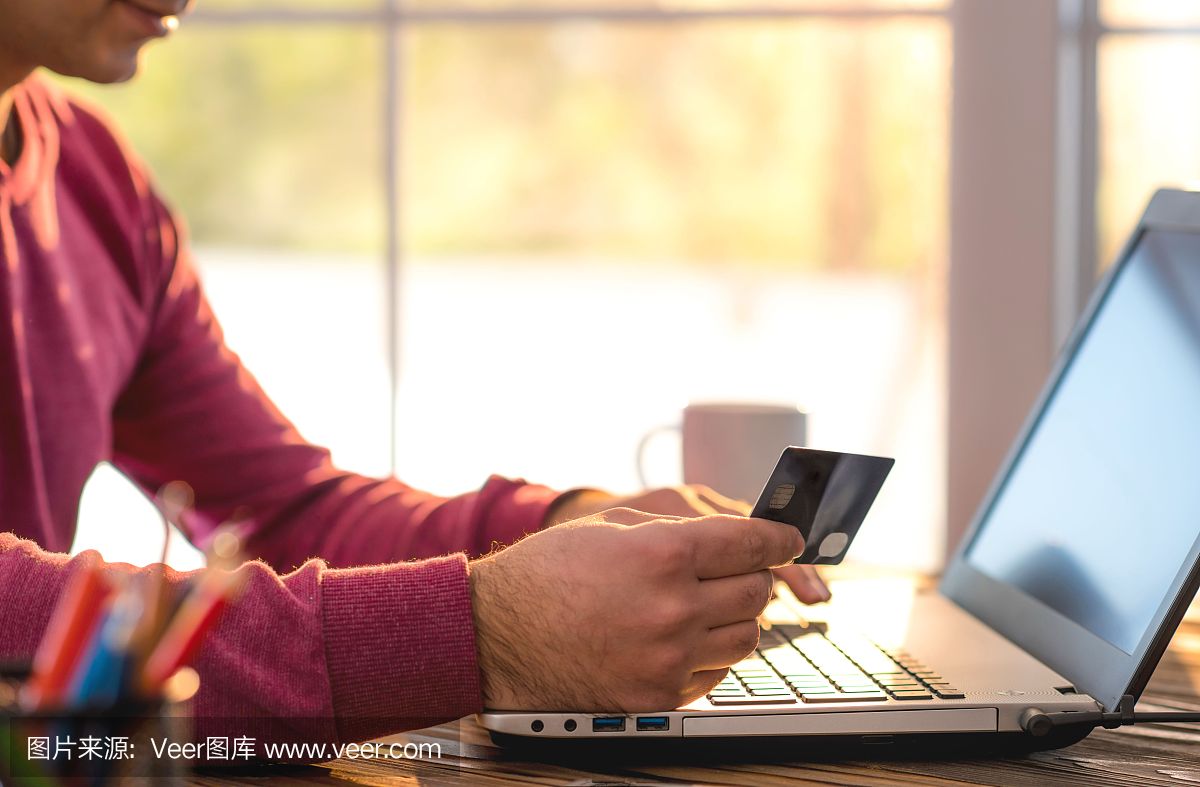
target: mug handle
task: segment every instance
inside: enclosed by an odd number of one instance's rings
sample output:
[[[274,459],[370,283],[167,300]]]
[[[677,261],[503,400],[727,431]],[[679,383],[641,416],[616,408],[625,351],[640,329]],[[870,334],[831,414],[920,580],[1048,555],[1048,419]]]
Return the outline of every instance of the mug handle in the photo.
[[[680,424],[670,424],[656,427],[651,429],[644,434],[639,441],[636,453],[636,466],[639,485],[644,489],[650,486],[647,480],[644,463],[646,449],[653,440],[659,436],[671,432],[679,432],[682,428]]]

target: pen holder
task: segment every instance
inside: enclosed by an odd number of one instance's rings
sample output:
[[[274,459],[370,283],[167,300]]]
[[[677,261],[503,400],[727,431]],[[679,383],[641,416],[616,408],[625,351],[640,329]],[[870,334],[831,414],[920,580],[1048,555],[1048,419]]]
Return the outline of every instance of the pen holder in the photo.
[[[0,784],[47,783],[84,779],[89,785],[107,785],[151,777],[158,783],[181,784],[186,773],[186,762],[159,754],[171,743],[190,742],[191,723],[185,703],[172,702],[166,699],[119,703],[111,707],[47,709],[30,712],[19,706],[20,687],[28,675],[28,669],[9,668],[0,670]]]

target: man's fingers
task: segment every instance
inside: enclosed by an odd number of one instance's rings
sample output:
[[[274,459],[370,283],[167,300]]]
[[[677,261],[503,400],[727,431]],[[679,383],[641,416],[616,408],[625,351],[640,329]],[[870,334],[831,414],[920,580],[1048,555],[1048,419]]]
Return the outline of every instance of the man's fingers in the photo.
[[[691,491],[696,494],[701,501],[719,513],[740,516],[748,516],[752,507],[746,502],[726,497],[706,486],[700,485],[690,485]]]
[[[710,629],[704,639],[695,670],[723,669],[737,663],[755,651],[759,641],[759,627],[756,620],[748,620]]]
[[[775,576],[785,582],[801,602],[808,604],[814,604],[829,601],[831,597],[830,591],[813,566],[792,564],[774,569]]]
[[[630,526],[656,520],[674,520],[682,518],[677,516],[656,514],[640,511],[632,508],[623,507],[608,509],[600,512],[595,516],[606,523]]]
[[[703,501],[697,493],[688,487],[667,487],[646,491],[630,497],[620,499],[615,505],[662,515],[666,517],[694,517],[716,514],[717,510]]]
[[[696,576],[703,579],[733,576],[784,565],[803,552],[803,540],[798,530],[788,525],[761,519],[747,519],[729,516],[710,516],[687,522],[685,532],[693,543]]]
[[[755,620],[767,605],[770,599],[773,580],[771,572],[765,570],[749,574],[700,581],[697,602],[703,610],[706,623],[711,628],[738,622]]]
[[[728,668],[705,670],[694,673],[684,690],[681,705],[692,701],[708,694],[728,673]]]
[[[683,486],[669,491],[676,495],[678,499],[677,505],[681,513],[687,516],[693,517],[727,513],[709,504],[696,488],[691,486]]]

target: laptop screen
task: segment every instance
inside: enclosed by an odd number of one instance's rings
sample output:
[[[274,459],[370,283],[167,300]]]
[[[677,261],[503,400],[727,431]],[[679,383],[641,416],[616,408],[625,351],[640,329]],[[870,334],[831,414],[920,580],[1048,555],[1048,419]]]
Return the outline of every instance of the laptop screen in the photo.
[[[966,553],[968,563],[991,578],[1012,585],[1126,653],[1133,654],[1152,623],[1157,610],[1179,580],[1200,530],[1200,234],[1153,230],[1145,233],[1120,271],[1011,468]]]

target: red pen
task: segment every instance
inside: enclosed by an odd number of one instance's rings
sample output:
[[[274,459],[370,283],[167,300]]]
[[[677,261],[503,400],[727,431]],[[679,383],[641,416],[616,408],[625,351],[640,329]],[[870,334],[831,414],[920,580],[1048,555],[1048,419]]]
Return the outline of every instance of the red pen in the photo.
[[[100,619],[100,612],[113,591],[113,587],[104,574],[99,560],[89,560],[82,565],[63,593],[36,653],[33,665],[33,674],[22,690],[22,704],[30,708],[47,708],[62,700],[69,681],[86,644],[91,638]]]

